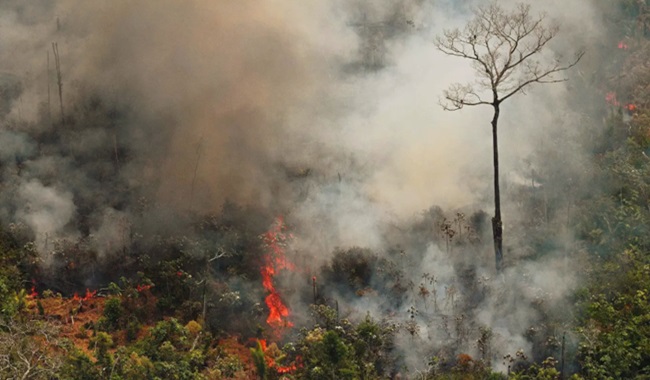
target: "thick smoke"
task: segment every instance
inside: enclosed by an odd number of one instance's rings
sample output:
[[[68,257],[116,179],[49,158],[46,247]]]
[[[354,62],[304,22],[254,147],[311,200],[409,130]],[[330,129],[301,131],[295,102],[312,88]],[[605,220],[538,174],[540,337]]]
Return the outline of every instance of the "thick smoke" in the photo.
[[[554,227],[551,253],[538,260],[527,259],[498,278],[494,273],[489,240],[451,253],[440,238],[414,242],[404,230],[423,223],[438,237],[440,219],[421,212],[436,204],[453,213],[492,212],[490,108],[445,112],[437,104],[443,90],[454,82],[471,82],[475,76],[468,64],[435,51],[432,41],[445,28],[461,27],[471,18],[471,10],[485,1],[252,1],[162,0],[151,2],[12,1],[0,4],[0,78],[3,122],[0,130],[2,183],[0,214],[4,222],[26,224],[45,265],[51,261],[51,240],[88,238],[100,257],[119,254],[130,242],[133,225],[144,225],[141,230],[160,232],[179,228],[188,213],[218,211],[225,200],[289,215],[298,236],[294,249],[324,265],[336,247],[364,246],[382,256],[399,245],[408,259],[401,267],[416,288],[425,274],[434,276],[440,311],[427,310],[413,291],[400,302],[394,318],[408,320],[408,306],[418,307],[419,336],[404,335],[404,349],[413,369],[427,365],[416,361],[432,356],[451,339],[476,355],[476,335],[480,326],[492,327],[495,337],[494,357],[531,347],[523,334],[542,320],[540,302],[560,309],[578,282],[567,254],[576,250],[571,231]],[[538,192],[570,204],[562,192],[585,171],[586,161],[581,147],[568,143],[585,131],[570,131],[587,117],[580,113],[577,88],[571,82],[533,89],[503,106],[501,134],[507,261],[534,256],[521,230],[530,219],[514,201],[520,192]],[[533,5],[563,28],[551,51],[565,58],[600,41],[597,9],[587,0],[567,2],[547,0]],[[341,310],[387,312],[382,300],[364,296],[341,305]],[[62,85],[61,106],[53,44],[58,44]],[[553,226],[569,215],[538,215]]]

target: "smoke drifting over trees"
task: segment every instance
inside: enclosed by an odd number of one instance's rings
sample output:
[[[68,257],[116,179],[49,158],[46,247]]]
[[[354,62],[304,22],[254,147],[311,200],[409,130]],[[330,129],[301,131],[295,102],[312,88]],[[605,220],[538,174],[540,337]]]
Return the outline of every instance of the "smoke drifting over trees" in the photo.
[[[608,42],[601,21],[609,6],[586,0],[535,2],[530,12],[545,12],[562,27],[549,47],[549,60],[585,48],[587,54],[569,82],[536,89],[502,107],[502,198],[508,238],[503,275],[495,275],[485,211],[492,207],[490,125],[481,109],[451,115],[438,108],[437,101],[449,84],[473,78],[472,69],[436,50],[432,40],[445,28],[463,27],[481,1],[258,1],[158,0],[154,2],[37,1],[4,0],[0,5],[0,171],[0,220],[34,245],[46,285],[68,292],[87,285],[103,285],[115,276],[113,264],[138,262],[140,252],[162,252],[164,237],[179,237],[173,248],[199,259],[213,256],[216,247],[234,247],[253,256],[241,260],[257,271],[260,251],[228,226],[238,225],[249,234],[266,229],[276,215],[284,214],[296,237],[288,251],[299,271],[283,279],[282,289],[300,289],[285,295],[298,323],[305,320],[311,297],[311,274],[317,275],[320,301],[330,304],[337,300],[340,314],[358,319],[370,312],[378,318],[391,316],[411,333],[399,335],[397,342],[410,369],[427,367],[421,360],[453,350],[482,355],[495,367],[503,367],[501,356],[521,349],[541,355],[556,354],[558,344],[544,346],[548,330],[560,336],[572,322],[564,307],[580,282],[579,263],[584,254],[571,229],[571,204],[592,190],[574,186],[587,181],[586,137],[600,133],[602,114],[588,111],[597,100],[584,92],[596,68],[595,57]],[[60,121],[56,70],[51,43],[58,45],[63,92],[64,121]],[[261,299],[259,284],[241,279],[228,279],[228,285]],[[476,344],[488,327],[495,334],[490,355]],[[227,210],[235,204],[251,213],[251,220],[228,219]],[[366,272],[353,278],[337,278],[337,268],[359,267]],[[55,273],[79,271],[76,284],[59,282]],[[230,250],[217,266],[239,261]],[[364,289],[386,289],[386,294],[364,294]],[[81,270],[71,264],[92,263]]]

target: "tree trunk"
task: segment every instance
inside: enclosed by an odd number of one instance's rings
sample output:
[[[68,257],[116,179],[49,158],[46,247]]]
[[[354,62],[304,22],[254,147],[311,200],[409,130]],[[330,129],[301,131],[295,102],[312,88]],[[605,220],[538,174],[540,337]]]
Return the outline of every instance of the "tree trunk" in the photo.
[[[58,47],[58,43],[53,42],[52,45],[55,62],[55,65],[57,73],[57,78],[58,92],[60,101],[60,105],[61,125],[63,127],[65,123],[65,119],[64,112],[62,96],[62,80],[60,64],[60,60]]]
[[[495,215],[492,219],[493,238],[495,254],[496,268],[497,272],[501,272],[502,268],[503,252],[502,253],[503,231],[503,226],[501,218],[500,196],[499,179],[498,139],[497,136],[497,127],[500,109],[499,106],[499,102],[495,100],[493,104],[494,110],[494,115],[492,120],[493,150],[494,182]]]
[[[206,263],[205,272],[203,277],[202,302],[202,316],[201,314],[203,327],[207,327],[208,326],[207,321],[207,285],[209,273],[209,265],[210,261],[206,259]]]

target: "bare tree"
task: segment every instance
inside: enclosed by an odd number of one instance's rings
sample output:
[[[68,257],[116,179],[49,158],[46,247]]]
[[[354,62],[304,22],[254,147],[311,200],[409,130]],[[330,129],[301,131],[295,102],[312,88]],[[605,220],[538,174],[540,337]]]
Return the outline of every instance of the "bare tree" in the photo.
[[[492,221],[494,246],[497,272],[502,270],[503,223],[501,218],[497,129],[501,103],[517,93],[524,91],[527,86],[536,83],[556,83],[568,80],[558,75],[576,65],[584,53],[579,51],[573,60],[563,64],[560,59],[545,60],[542,53],[549,42],[556,36],[559,29],[556,25],[546,27],[544,14],[531,16],[530,5],[519,4],[510,12],[503,9],[495,2],[485,7],[478,7],[475,11],[475,17],[462,30],[458,29],[446,30],[435,39],[435,46],[445,54],[470,60],[478,78],[474,84],[454,84],[444,92],[444,99],[441,103],[444,109],[452,111],[459,110],[465,106],[490,105],[494,111],[492,121],[495,211]]]
[[[48,322],[37,320],[22,321],[18,320],[2,320],[0,322],[0,379],[49,379],[56,378],[57,373],[63,364],[60,352],[62,347],[56,339],[59,333],[58,326]]]

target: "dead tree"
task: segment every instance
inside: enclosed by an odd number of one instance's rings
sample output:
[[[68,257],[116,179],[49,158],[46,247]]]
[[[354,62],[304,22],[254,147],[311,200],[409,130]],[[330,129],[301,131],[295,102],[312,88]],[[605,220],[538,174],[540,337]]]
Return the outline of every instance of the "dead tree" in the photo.
[[[47,68],[46,72],[47,88],[47,112],[48,122],[51,126],[52,123],[51,112],[51,88],[50,79],[51,81],[50,74],[50,58],[49,49],[47,52]]]
[[[568,80],[559,74],[578,64],[584,53],[579,51],[573,60],[563,63],[559,58],[546,62],[541,56],[548,43],[557,35],[559,28],[555,25],[549,26],[545,25],[545,15],[532,15],[529,5],[520,4],[512,11],[505,10],[494,2],[485,7],[478,7],[474,13],[474,18],[462,30],[458,29],[446,30],[434,40],[436,48],[447,55],[468,59],[477,76],[476,82],[472,84],[454,84],[444,91],[444,98],[441,102],[443,109],[451,111],[459,110],[466,106],[487,105],[493,108],[492,122],[495,214],[492,220],[494,246],[497,272],[502,270],[503,223],[501,217],[497,129],[501,103],[535,83],[556,83]]]
[[[63,126],[65,121],[63,104],[62,93],[62,78],[60,64],[60,59],[59,54],[58,43],[52,42],[52,46],[55,62],[55,66],[57,74],[57,81],[60,104],[61,125]]]

